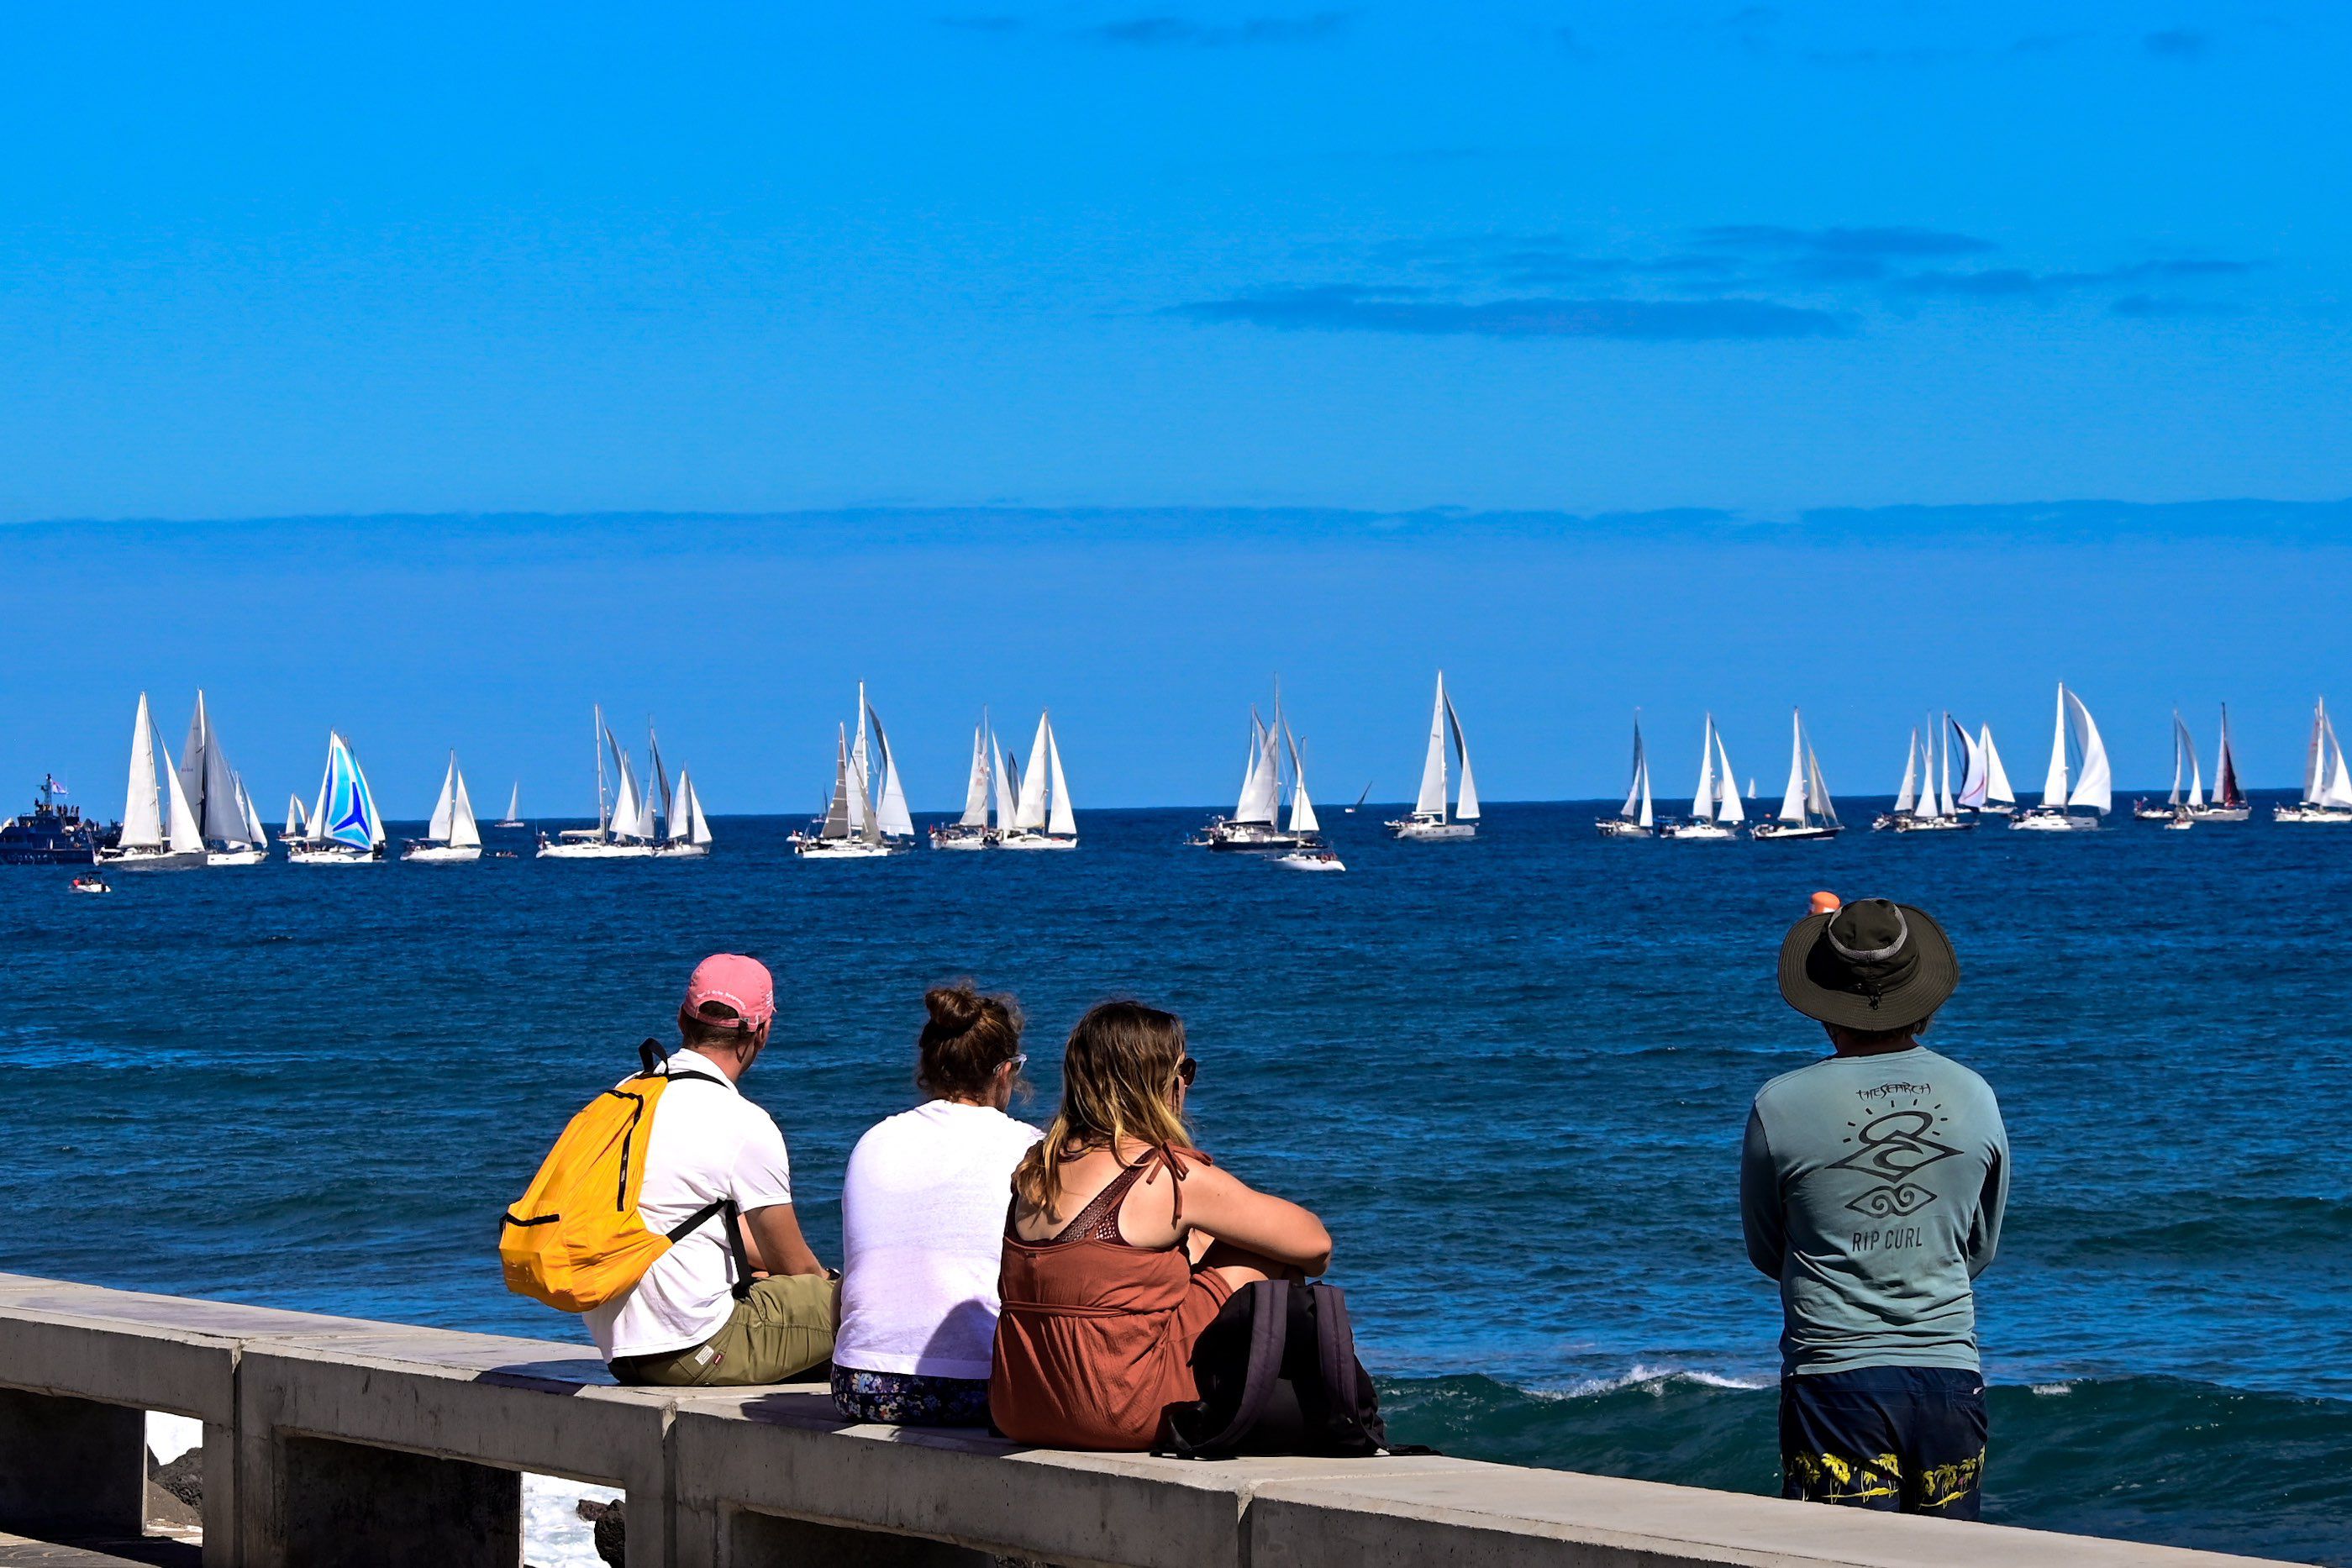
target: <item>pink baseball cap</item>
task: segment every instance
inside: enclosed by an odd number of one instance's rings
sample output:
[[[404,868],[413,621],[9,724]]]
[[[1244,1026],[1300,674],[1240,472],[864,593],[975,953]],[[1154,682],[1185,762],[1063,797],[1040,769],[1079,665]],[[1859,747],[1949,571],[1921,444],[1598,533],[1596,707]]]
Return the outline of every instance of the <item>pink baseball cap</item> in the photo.
[[[770,1023],[775,1013],[774,989],[772,974],[765,965],[755,959],[740,954],[720,953],[707,957],[695,968],[688,986],[683,1010],[687,1015],[697,1015],[704,1003],[716,1001],[733,1008],[750,1029]]]

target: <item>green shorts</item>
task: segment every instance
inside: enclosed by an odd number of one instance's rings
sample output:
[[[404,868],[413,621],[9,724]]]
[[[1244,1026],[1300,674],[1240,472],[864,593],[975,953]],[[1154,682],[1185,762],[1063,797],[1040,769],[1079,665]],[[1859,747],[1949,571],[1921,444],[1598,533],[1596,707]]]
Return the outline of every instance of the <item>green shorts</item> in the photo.
[[[829,1361],[839,1319],[839,1280],[831,1275],[772,1276],[757,1281],[718,1331],[700,1346],[672,1353],[615,1359],[610,1370],[623,1384],[667,1386],[737,1386],[784,1383]]]

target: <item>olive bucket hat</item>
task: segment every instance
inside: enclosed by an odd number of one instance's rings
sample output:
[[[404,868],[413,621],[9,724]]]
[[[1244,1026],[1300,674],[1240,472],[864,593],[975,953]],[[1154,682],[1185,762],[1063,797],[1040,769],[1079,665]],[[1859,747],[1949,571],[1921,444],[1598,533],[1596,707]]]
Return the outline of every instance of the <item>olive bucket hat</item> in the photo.
[[[1783,998],[1800,1013],[1832,1026],[1868,1031],[1896,1030],[1927,1019],[1953,994],[1958,980],[1958,963],[1948,938],[1934,920],[1920,909],[1876,898],[1854,900],[1835,910],[1801,919],[1786,935],[1780,954],[1779,983]]]

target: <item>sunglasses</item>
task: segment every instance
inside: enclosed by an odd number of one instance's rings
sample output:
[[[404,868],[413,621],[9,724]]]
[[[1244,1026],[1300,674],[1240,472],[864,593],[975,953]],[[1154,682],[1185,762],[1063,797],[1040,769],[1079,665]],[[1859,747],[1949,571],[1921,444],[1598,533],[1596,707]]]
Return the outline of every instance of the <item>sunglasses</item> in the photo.
[[[1010,1068],[1013,1075],[1017,1076],[1021,1073],[1029,1058],[1026,1053],[1020,1053],[1010,1058],[1003,1066]]]
[[[1193,1085],[1198,1072],[1199,1063],[1196,1058],[1188,1056],[1178,1063],[1176,1072],[1179,1081],[1188,1089]]]

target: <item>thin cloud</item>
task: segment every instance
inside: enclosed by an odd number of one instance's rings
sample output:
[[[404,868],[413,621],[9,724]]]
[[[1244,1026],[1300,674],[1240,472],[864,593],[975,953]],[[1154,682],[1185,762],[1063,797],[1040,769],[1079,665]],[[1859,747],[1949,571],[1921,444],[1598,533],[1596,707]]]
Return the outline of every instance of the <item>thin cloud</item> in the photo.
[[[1299,17],[1254,17],[1231,25],[1203,23],[1188,18],[1163,15],[1145,16],[1086,28],[1080,36],[1108,45],[1149,47],[1221,47],[1309,43],[1335,38],[1347,29],[1354,15],[1349,10],[1321,11]]]
[[[1706,247],[1757,252],[1798,252],[1826,256],[1880,258],[1947,257],[1987,253],[2000,248],[1992,242],[1963,234],[1904,226],[1802,227],[1752,224],[1717,226],[1698,229],[1696,237]]]
[[[2110,313],[2119,317],[2140,320],[2164,320],[2208,318],[2237,314],[2236,307],[2219,301],[2144,294],[2130,294],[2116,300],[2109,308]]]
[[[2147,53],[2157,58],[2178,60],[2201,59],[2210,52],[2212,42],[2210,35],[2195,29],[2180,27],[2153,31],[2143,37],[2142,47]]]
[[[1466,303],[1381,294],[1344,286],[1286,289],[1174,306],[1166,312],[1203,323],[1237,323],[1286,331],[1363,331],[1421,336],[1465,336],[1523,341],[1593,339],[1642,342],[1768,341],[1848,336],[1852,329],[1843,319],[1825,311],[1759,300],[1652,300],[1631,299],[1520,298]]]
[[[2035,274],[2021,268],[1994,268],[1971,271],[1929,271],[1896,279],[1892,285],[1899,293],[1963,299],[1991,300],[2044,297],[2125,283],[2163,280],[2180,282],[2242,277],[2257,269],[2255,263],[2219,258],[2163,258],[2126,264],[2106,268]]]

